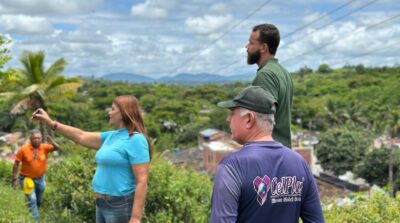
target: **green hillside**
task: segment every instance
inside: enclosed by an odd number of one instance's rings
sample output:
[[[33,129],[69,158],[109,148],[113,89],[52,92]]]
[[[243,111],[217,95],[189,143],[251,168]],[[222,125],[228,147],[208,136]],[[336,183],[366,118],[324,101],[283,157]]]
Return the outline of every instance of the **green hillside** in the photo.
[[[56,96],[49,92],[46,103],[49,112],[55,120],[91,131],[100,131],[109,129],[106,110],[116,95],[130,94],[138,97],[145,113],[145,122],[156,151],[156,157],[152,162],[149,191],[144,222],[207,222],[210,211],[210,204],[212,181],[209,176],[201,175],[190,168],[171,165],[157,155],[166,150],[183,149],[196,146],[198,131],[207,128],[215,128],[227,130],[226,119],[227,111],[217,108],[215,103],[231,98],[249,83],[240,83],[225,85],[213,85],[191,86],[156,84],[141,85],[84,78],[79,78],[82,85],[76,93],[72,92]],[[349,139],[367,138],[369,144],[374,137],[382,135],[399,136],[400,124],[395,115],[399,113],[400,97],[400,67],[365,68],[361,66],[349,66],[334,70],[310,72],[299,71],[293,74],[295,89],[292,124],[295,131],[306,131],[319,132],[322,136],[336,129],[350,129]],[[93,152],[83,149],[60,137],[56,139],[62,146],[61,156],[51,158],[47,176],[47,189],[45,193],[45,202],[41,211],[45,222],[93,222],[94,212],[93,194],[90,187],[94,169]],[[370,199],[360,196],[354,206],[332,206],[328,200],[324,206],[327,222],[397,222],[399,217],[392,207],[400,207],[399,198],[389,198],[384,194],[378,194]],[[18,76],[11,71],[2,71],[1,76],[1,87],[0,110],[1,132],[26,132],[31,129],[38,128],[38,124],[30,121],[31,108],[15,114],[10,112],[22,96],[23,89],[17,82]],[[23,207],[24,197],[10,188],[11,165],[2,161],[0,175],[0,195],[5,199],[0,199],[0,222],[29,222],[29,216]],[[352,133],[351,131],[360,131],[369,138]],[[375,152],[368,148],[365,152],[366,157]],[[6,97],[12,92],[19,97]],[[387,181],[380,181],[384,186]],[[359,167],[361,174],[365,172]],[[362,163],[364,159],[356,161]],[[0,147],[5,145],[2,141]],[[383,159],[388,156],[382,155]]]

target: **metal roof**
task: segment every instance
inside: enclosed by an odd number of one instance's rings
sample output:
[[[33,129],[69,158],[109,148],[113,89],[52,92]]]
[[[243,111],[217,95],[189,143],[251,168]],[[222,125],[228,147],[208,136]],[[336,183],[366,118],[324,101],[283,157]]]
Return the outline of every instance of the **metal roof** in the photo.
[[[206,129],[202,131],[201,130],[200,134],[205,137],[209,137],[221,131],[217,130],[218,129]]]

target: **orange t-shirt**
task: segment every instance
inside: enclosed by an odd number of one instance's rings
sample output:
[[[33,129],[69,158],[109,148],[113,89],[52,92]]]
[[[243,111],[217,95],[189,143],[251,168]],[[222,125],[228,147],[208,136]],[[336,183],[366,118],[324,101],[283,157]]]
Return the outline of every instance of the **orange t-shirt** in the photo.
[[[35,158],[34,149],[31,144],[27,144],[19,149],[17,154],[16,156],[16,160],[22,163],[20,174],[21,175],[35,179],[40,177],[44,174],[46,170],[47,158],[47,154],[54,151],[54,147],[52,145],[48,144],[41,144],[39,147]]]

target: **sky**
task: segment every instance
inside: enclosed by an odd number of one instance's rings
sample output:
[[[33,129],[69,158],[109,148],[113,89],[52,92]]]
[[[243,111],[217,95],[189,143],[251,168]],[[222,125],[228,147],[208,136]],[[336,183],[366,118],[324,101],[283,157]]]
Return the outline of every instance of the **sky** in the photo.
[[[63,74],[68,77],[77,76],[92,76],[99,77],[106,74],[120,72],[133,73],[155,78],[183,73],[195,74],[208,73],[226,76],[242,74],[254,75],[258,65],[246,65],[246,45],[253,26],[263,23],[271,23],[277,26],[280,32],[281,40],[276,56],[282,65],[292,72],[306,66],[316,70],[320,64],[325,63],[336,69],[345,65],[384,66],[399,65],[400,53],[400,0],[293,0],[289,1],[267,0],[149,0],[141,1],[125,0],[0,0],[0,33],[13,41],[9,47],[13,58],[6,66],[16,68],[20,67],[19,59],[23,51],[44,51],[46,55],[46,67],[63,56],[68,64]]]

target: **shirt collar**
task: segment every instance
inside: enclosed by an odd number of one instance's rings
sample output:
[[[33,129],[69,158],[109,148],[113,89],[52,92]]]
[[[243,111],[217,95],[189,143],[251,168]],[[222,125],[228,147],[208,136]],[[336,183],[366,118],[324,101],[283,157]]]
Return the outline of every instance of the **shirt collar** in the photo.
[[[264,66],[270,62],[272,62],[277,63],[278,61],[278,59],[274,58],[272,58],[266,61],[260,66],[259,67],[257,71],[258,71],[264,67]]]
[[[35,149],[31,143],[29,143],[28,146],[30,150],[34,150]],[[37,149],[39,149],[41,147],[39,146]]]

